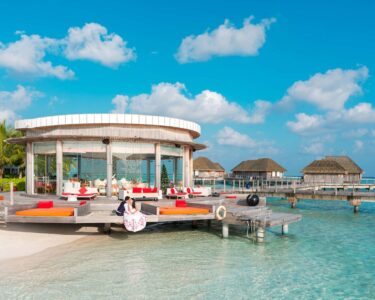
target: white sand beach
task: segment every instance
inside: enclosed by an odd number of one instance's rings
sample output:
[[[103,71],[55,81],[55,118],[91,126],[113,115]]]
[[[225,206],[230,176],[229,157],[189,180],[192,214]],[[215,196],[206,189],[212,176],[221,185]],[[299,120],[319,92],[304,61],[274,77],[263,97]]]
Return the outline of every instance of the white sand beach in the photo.
[[[87,236],[92,235],[97,233],[97,228],[93,227],[84,227],[68,225],[40,224],[17,224],[5,226],[4,224],[0,224],[0,262],[4,262],[11,259],[28,256],[45,250],[49,248],[71,243]]]

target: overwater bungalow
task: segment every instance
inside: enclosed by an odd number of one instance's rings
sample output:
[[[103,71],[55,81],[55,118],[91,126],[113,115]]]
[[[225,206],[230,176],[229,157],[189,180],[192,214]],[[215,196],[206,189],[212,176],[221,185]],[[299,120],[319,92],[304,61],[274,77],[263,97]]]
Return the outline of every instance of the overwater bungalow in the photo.
[[[193,164],[194,174],[194,178],[199,179],[223,179],[225,174],[225,170],[220,164],[216,162],[212,162],[211,160],[206,157],[199,157],[195,159],[194,158]]]
[[[71,189],[90,188],[93,194],[101,191],[109,197],[122,188],[128,190],[131,186],[161,188],[161,167],[165,164],[168,174],[168,179],[176,184],[181,183],[185,186],[191,186],[193,182],[193,152],[207,147],[193,141],[200,136],[201,130],[199,125],[193,122],[172,118],[156,116],[124,114],[75,114],[36,118],[16,121],[15,128],[23,132],[25,136],[8,139],[8,143],[22,144],[26,146],[26,193],[30,195],[37,194],[51,194],[62,195],[65,187]]]
[[[234,178],[247,179],[264,179],[268,180],[273,179],[278,179],[283,177],[286,169],[279,164],[273,160],[269,158],[259,158],[261,159],[243,161],[236,166],[232,169],[232,173]]]
[[[329,183],[333,184],[356,183],[360,183],[362,178],[363,171],[352,159],[347,156],[327,156],[323,159],[315,160],[304,168],[302,171],[303,175],[303,179],[305,183]]]

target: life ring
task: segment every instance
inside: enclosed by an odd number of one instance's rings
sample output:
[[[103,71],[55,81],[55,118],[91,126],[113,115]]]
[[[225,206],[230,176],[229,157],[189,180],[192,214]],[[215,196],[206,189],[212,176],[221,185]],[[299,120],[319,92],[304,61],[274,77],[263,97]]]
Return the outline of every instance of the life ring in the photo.
[[[221,220],[225,219],[227,211],[225,206],[221,205],[222,206],[219,206],[216,210],[215,216],[217,220]]]

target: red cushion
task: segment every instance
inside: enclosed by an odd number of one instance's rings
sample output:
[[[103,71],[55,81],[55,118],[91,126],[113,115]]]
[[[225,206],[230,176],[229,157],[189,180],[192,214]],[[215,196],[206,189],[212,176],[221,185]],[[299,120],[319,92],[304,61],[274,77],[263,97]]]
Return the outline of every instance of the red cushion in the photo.
[[[170,191],[171,194],[176,194],[176,192],[175,188],[171,188]]]
[[[185,200],[176,200],[175,206],[178,207],[187,207],[187,204]]]
[[[150,188],[143,188],[143,193],[151,193],[152,191],[152,189]]]
[[[234,195],[229,195],[227,196],[226,197],[226,198],[231,199],[235,199],[238,197]]]
[[[80,201],[79,205],[82,206],[86,204],[88,202],[86,201],[82,200],[84,201]]]
[[[187,193],[182,192],[178,192],[177,195],[187,195]]]
[[[187,189],[187,193],[192,193],[192,190],[189,186]]]
[[[82,187],[79,189],[79,193],[81,194],[85,194],[87,191],[88,190],[84,187]]]
[[[52,208],[53,206],[53,201],[49,200],[51,201],[38,201],[37,206],[37,208]]]
[[[157,187],[155,187],[152,189],[152,193],[157,193],[158,191]]]
[[[133,193],[142,193],[142,188],[138,187],[133,187],[133,191],[132,189]]]

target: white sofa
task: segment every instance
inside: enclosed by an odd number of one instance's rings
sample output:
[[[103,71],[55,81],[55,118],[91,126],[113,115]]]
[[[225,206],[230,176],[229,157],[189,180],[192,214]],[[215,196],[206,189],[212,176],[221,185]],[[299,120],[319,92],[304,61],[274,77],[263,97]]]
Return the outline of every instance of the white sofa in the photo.
[[[138,199],[143,198],[148,199],[161,200],[162,198],[162,191],[155,188],[134,187],[130,189],[120,189],[119,192],[119,200],[124,200],[126,196],[128,196],[132,198],[136,198]]]

